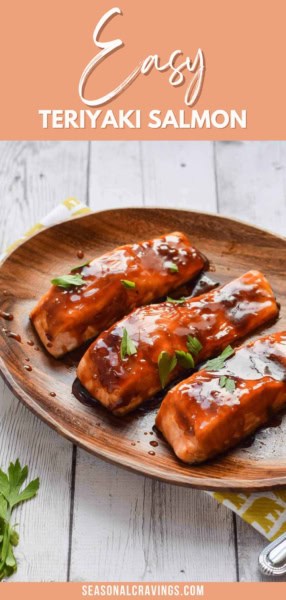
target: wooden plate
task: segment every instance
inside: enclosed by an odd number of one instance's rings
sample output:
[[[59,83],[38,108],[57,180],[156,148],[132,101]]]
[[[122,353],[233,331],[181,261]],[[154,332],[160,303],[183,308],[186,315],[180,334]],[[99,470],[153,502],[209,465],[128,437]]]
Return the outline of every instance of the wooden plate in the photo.
[[[0,367],[3,376],[15,394],[36,414],[57,431],[85,449],[103,458],[133,470],[168,482],[212,490],[224,489],[259,490],[286,485],[286,417],[277,427],[269,427],[258,433],[252,445],[229,452],[218,459],[196,467],[186,466],[178,461],[169,447],[153,430],[156,408],[143,413],[139,411],[122,419],[110,416],[99,404],[81,403],[72,393],[78,356],[71,355],[61,360],[52,359],[43,349],[29,321],[28,315],[32,307],[47,288],[53,275],[64,272],[78,261],[77,252],[84,249],[85,258],[92,258],[119,245],[144,239],[177,229],[186,232],[202,252],[208,256],[215,271],[214,275],[222,284],[253,268],[262,270],[269,279],[281,305],[280,319],[267,330],[286,330],[286,240],[245,224],[222,217],[185,211],[162,209],[121,209],[92,214],[44,230],[25,242],[8,257],[0,269],[0,310],[11,313],[14,317],[12,321],[1,319],[0,342]],[[9,331],[21,338],[9,337]],[[159,446],[151,445],[155,441]]]

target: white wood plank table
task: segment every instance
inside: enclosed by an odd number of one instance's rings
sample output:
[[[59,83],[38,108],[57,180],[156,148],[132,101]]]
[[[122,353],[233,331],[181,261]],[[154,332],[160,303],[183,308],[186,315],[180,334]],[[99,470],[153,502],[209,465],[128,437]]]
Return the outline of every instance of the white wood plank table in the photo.
[[[19,569],[14,581],[81,581],[85,580],[182,581],[261,581],[257,568],[257,555],[266,542],[259,534],[203,492],[167,485],[128,472],[106,463],[73,446],[42,423],[17,401],[1,380],[0,387],[0,464],[4,467],[18,457],[29,464],[33,476],[40,475],[41,485],[38,499],[22,506],[16,518],[20,523]],[[0,232],[1,248],[5,247],[66,197],[75,196],[96,210],[125,206],[168,206],[224,213],[285,235],[286,220],[286,143],[270,142],[219,143],[201,142],[0,142]]]

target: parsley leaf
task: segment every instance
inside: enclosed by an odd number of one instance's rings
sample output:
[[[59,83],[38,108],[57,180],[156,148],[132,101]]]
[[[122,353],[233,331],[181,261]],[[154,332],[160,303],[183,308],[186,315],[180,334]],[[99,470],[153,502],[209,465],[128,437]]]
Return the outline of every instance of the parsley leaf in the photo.
[[[18,458],[15,463],[10,463],[7,474],[0,469],[0,581],[5,578],[11,576],[17,569],[17,564],[13,548],[18,545],[19,539],[19,535],[11,525],[11,515],[15,506],[23,502],[32,498],[36,495],[39,488],[39,479],[32,480],[23,490],[22,487],[28,476],[28,466],[22,468]]]
[[[234,354],[234,352],[233,348],[229,345],[223,351],[219,356],[215,358],[208,361],[207,362],[203,367],[205,369],[209,371],[216,371],[220,370],[224,367],[225,361],[228,358]]]
[[[233,393],[236,387],[235,381],[232,379],[228,378],[226,382],[225,388],[231,393]]]
[[[190,335],[188,335],[187,340],[187,347],[190,352],[194,355],[196,356],[201,350],[203,346],[202,345],[200,341],[195,337]]]
[[[78,270],[82,269],[87,266],[89,265],[90,261],[87,261],[81,264],[71,268],[71,273],[72,273]]]
[[[0,495],[0,519],[4,519],[6,518],[7,508],[7,502],[3,495]]]
[[[221,388],[222,386],[222,389],[225,385],[227,378],[225,375],[223,376],[221,376],[219,380],[219,384]]]
[[[20,490],[28,475],[28,467],[21,468],[18,458],[15,463],[10,463],[8,471],[8,477],[0,468],[0,476],[2,477],[2,481],[5,481],[5,485],[0,486],[0,493],[6,500],[10,508],[12,508],[18,504],[33,497],[37,492],[39,488],[39,479],[36,479],[29,483],[25,489],[21,491]]]
[[[186,369],[191,369],[195,367],[193,356],[188,352],[186,352],[182,350],[176,350],[175,353],[177,360],[178,364],[182,367]]]
[[[175,262],[170,261],[166,261],[165,263],[165,267],[169,270],[174,273],[179,271],[177,264],[173,263]]]
[[[77,274],[73,275],[65,275],[52,279],[51,282],[54,286],[62,287],[63,288],[68,289],[73,286],[77,287],[85,284],[85,282],[82,278],[80,274]]]
[[[133,355],[137,353],[137,349],[136,345],[130,337],[126,328],[123,328],[123,333],[120,348],[120,354],[122,361],[127,355],[129,356]]]
[[[167,296],[166,301],[172,303],[179,303],[177,304],[183,303],[187,300],[185,299],[187,298],[183,297],[177,299]]]
[[[6,498],[9,493],[9,490],[10,488],[8,476],[0,469],[0,494],[1,494]]]
[[[123,286],[128,289],[134,289],[136,286],[135,282],[129,280],[125,280],[123,279],[121,280],[120,280]]]
[[[164,388],[165,387],[168,380],[169,375],[171,372],[175,367],[177,363],[177,359],[176,355],[171,355],[166,351],[162,351],[158,357],[158,361],[159,375],[162,388]]]
[[[236,387],[235,381],[233,379],[229,378],[226,376],[222,376],[219,381],[220,387],[225,388],[228,392],[233,393]]]

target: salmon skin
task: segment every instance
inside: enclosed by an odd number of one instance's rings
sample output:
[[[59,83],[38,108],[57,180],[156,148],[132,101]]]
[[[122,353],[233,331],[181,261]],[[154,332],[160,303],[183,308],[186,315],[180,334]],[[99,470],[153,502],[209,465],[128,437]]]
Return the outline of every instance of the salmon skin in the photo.
[[[278,307],[270,285],[262,273],[255,271],[251,271],[222,287],[181,303],[166,302],[139,308],[104,332],[93,342],[80,361],[77,373],[80,381],[90,394],[115,414],[122,415],[129,412],[158,392],[162,387],[158,363],[161,352],[167,352],[170,362],[176,353],[187,353],[190,337],[196,339],[201,349],[192,355],[195,364],[211,356],[218,354],[225,346],[249,333],[278,314]],[[186,369],[179,362],[168,374],[167,384],[176,379],[186,377]],[[122,356],[122,344],[127,333],[131,344],[132,355]]]
[[[71,285],[67,290],[54,284],[40,300],[31,313],[30,317],[44,346],[53,357],[58,357],[78,347],[91,338],[95,336],[138,306],[152,302],[164,296],[198,275],[206,265],[206,259],[191,243],[187,236],[180,232],[174,232],[149,241],[122,246],[95,259],[87,265],[73,269],[71,274],[80,276],[84,283],[80,285]]]
[[[187,463],[200,463],[234,446],[244,438],[266,423],[272,415],[286,405],[286,331],[263,337],[238,349],[233,356],[226,360],[224,366],[219,371],[209,371],[207,366],[180,383],[168,392],[163,401],[156,419],[156,425],[170,444],[178,458]]]

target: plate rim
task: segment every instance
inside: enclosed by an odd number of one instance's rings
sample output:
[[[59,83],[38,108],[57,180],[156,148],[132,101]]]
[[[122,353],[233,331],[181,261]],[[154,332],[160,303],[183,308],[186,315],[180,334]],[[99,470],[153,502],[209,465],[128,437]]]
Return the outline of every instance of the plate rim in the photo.
[[[120,212],[132,210],[145,212],[146,211],[165,211],[194,214],[224,220],[242,225],[286,242],[286,235],[283,236],[272,231],[252,224],[244,220],[214,212],[175,208],[156,206],[131,206],[127,207],[118,207],[97,211],[92,210],[88,213],[80,215],[71,215],[69,218],[49,226],[45,226],[28,237],[26,238],[22,236],[18,239],[19,244],[15,239],[16,246],[7,254],[4,250],[4,255],[0,261],[0,270],[8,258],[22,246],[34,238],[61,225],[74,221],[87,219],[94,215],[98,215],[120,211]]]

